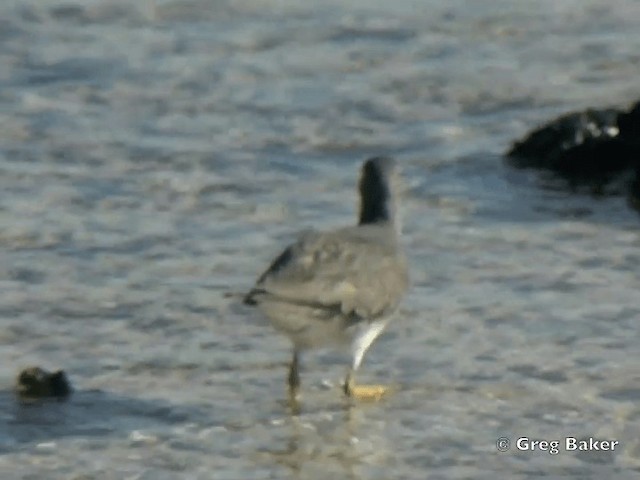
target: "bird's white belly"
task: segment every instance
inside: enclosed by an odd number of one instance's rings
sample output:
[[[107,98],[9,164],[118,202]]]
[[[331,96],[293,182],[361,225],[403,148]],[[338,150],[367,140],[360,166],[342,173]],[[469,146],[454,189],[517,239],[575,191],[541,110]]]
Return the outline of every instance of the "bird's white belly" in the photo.
[[[338,312],[330,311],[320,308],[314,308],[292,304],[286,302],[265,300],[258,306],[269,319],[275,328],[288,336],[297,348],[304,349],[333,346],[349,345],[352,341],[354,333],[347,325],[346,317]]]

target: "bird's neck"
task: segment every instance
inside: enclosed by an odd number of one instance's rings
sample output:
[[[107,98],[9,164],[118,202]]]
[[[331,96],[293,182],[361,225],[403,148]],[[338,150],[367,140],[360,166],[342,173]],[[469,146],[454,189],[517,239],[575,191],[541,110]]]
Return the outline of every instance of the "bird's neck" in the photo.
[[[363,225],[386,222],[392,223],[394,220],[394,206],[388,192],[377,192],[377,195],[370,195],[362,199],[360,209],[359,224]]]

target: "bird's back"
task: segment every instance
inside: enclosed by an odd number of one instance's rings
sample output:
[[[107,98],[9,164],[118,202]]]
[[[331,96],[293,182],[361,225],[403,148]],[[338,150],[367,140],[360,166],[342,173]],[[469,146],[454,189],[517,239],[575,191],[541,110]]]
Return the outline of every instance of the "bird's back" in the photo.
[[[275,301],[314,308],[337,309],[344,315],[355,315],[362,318],[372,319],[389,313],[397,307],[408,283],[407,262],[402,252],[398,247],[395,229],[387,221],[374,224],[361,225],[325,232],[310,232],[303,235],[294,243],[286,248],[260,277],[255,286],[245,299],[245,303],[259,305],[265,301]]]
[[[395,217],[394,175],[395,163],[391,158],[376,157],[368,160],[362,166],[359,188],[361,202],[358,225],[325,232],[308,232],[286,248],[259,278],[254,287],[245,298],[245,304],[257,306],[271,320],[275,327],[289,335],[298,347],[307,347],[347,340],[352,340],[372,328],[378,332],[398,305],[408,286],[407,262],[398,244],[399,227]]]

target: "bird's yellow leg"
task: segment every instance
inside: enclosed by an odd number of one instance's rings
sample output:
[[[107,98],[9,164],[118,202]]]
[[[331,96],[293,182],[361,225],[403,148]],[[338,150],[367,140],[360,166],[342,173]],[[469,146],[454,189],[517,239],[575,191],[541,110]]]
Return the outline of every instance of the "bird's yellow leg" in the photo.
[[[298,415],[300,412],[300,404],[298,400],[300,383],[299,370],[299,353],[295,350],[289,367],[289,371],[287,379],[288,387],[288,396],[287,403],[293,415]]]
[[[347,376],[344,387],[345,394],[350,397],[362,401],[378,401],[390,392],[391,388],[387,386],[375,384],[371,385],[356,385],[351,372]]]
[[[300,385],[299,368],[299,355],[297,351],[294,351],[292,360],[289,367],[288,381],[289,397],[293,398],[297,397]]]

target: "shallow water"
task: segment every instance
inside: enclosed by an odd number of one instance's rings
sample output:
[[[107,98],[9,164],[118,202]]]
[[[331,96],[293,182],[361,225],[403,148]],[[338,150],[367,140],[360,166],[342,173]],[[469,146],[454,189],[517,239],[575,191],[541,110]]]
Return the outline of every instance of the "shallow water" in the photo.
[[[593,106],[626,106],[638,97],[640,3],[632,0],[541,0],[536,2],[380,1],[325,2],[176,0],[131,2],[27,0],[0,3],[0,478],[163,479],[371,478],[454,479],[532,478],[633,479],[640,473],[640,378],[638,371],[639,217],[619,198],[598,199],[543,189],[537,175],[506,169],[499,156],[515,138],[561,112]],[[396,320],[365,357],[361,379],[394,384],[398,391],[381,403],[349,406],[338,389],[348,361],[343,355],[314,353],[305,358],[300,413],[293,416],[285,404],[284,381],[290,346],[257,315],[224,294],[246,291],[271,257],[300,230],[353,223],[359,162],[373,154],[392,154],[400,160],[406,180],[404,203],[405,245],[412,264],[412,288]],[[18,404],[10,391],[17,371],[31,364],[66,369],[77,391],[67,403]],[[515,440],[521,436],[550,440],[571,436],[620,441],[614,452],[516,452]],[[496,440],[504,435],[513,441],[510,452],[497,453]]]

